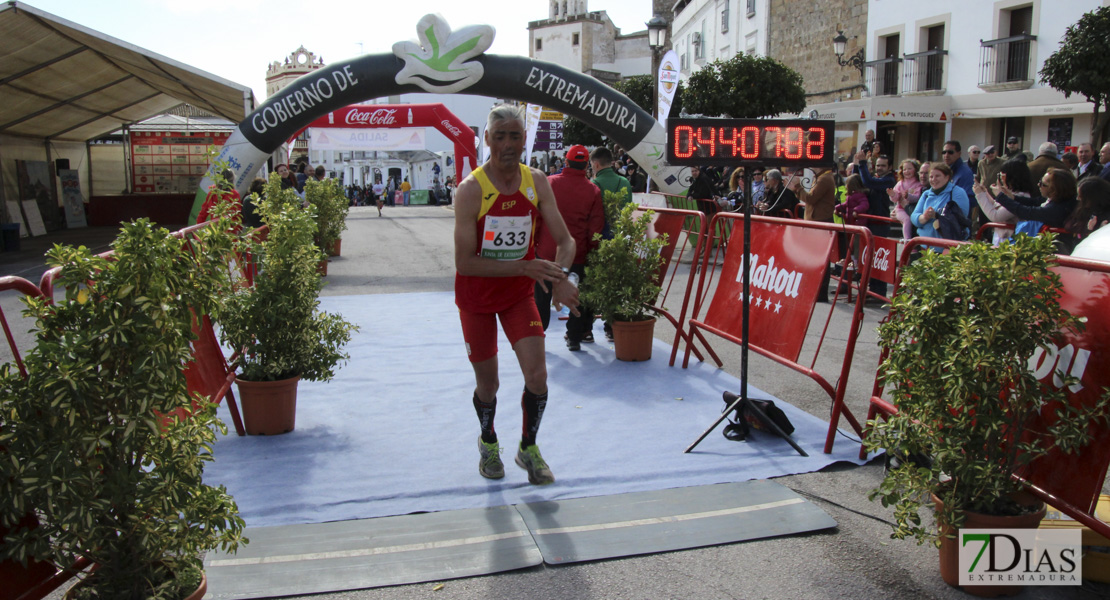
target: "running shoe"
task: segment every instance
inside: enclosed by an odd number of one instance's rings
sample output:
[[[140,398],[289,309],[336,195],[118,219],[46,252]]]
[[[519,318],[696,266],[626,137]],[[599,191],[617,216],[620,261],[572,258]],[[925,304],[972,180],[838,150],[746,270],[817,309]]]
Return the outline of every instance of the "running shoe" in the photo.
[[[515,460],[516,464],[527,471],[530,483],[536,485],[545,485],[554,483],[555,478],[542,456],[537,445],[533,444],[527,448],[519,448]]]
[[[502,461],[500,457],[501,450],[498,443],[487,444],[479,437],[478,442],[480,454],[479,468],[479,472],[483,477],[491,479],[498,479],[503,478],[505,473]]]

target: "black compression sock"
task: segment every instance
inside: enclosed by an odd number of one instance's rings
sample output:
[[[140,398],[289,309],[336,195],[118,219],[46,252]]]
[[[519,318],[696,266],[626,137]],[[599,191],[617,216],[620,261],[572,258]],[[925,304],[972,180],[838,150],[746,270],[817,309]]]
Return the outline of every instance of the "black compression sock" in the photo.
[[[523,415],[523,422],[521,448],[526,448],[534,444],[546,405],[548,397],[547,393],[540,395],[534,394],[524,387],[521,403]]]
[[[494,428],[494,421],[496,410],[496,396],[492,402],[488,404],[481,402],[475,391],[473,398],[473,404],[479,420],[482,440],[488,444],[497,443],[497,437]]]

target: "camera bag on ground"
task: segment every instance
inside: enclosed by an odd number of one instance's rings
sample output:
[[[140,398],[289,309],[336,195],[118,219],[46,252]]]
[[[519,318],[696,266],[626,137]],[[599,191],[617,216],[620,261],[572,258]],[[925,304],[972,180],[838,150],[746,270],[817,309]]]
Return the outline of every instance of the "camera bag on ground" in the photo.
[[[788,436],[796,430],[783,411],[770,400],[761,400],[750,399],[737,405],[733,412],[728,418],[728,422],[723,431],[723,435],[728,439],[734,441],[743,441],[749,436],[751,428],[773,434],[778,435],[774,428],[762,419],[766,418],[772,422]],[[736,396],[725,392],[725,411],[736,400]],[[752,404],[762,412],[762,416],[758,411],[752,409]]]

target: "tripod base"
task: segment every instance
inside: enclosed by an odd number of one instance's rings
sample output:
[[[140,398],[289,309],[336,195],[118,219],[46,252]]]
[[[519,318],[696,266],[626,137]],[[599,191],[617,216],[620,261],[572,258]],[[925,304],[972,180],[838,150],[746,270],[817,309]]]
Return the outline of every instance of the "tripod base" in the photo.
[[[759,406],[748,398],[725,391],[723,395],[724,400],[731,403],[722,414],[695,442],[685,449],[683,453],[688,453],[695,447],[712,431],[734,410],[740,408],[740,414],[749,409],[764,426],[784,439],[803,457],[809,456],[796,442],[771,419],[767,416]]]

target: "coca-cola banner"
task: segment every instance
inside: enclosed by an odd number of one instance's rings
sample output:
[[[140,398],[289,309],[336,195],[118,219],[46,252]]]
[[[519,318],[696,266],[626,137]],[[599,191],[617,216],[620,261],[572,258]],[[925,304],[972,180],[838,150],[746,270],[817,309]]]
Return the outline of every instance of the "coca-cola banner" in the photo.
[[[369,99],[412,93],[456,93],[517,100],[540,105],[574,116],[622,146],[656,182],[662,192],[677,193],[686,191],[679,178],[679,169],[664,163],[666,135],[662,126],[626,96],[589,75],[553,64],[524,57],[485,54],[493,42],[494,29],[487,25],[470,25],[454,30],[440,15],[428,14],[415,25],[417,40],[395,42],[392,53],[365,55],[308,72],[266,100],[241,122],[237,131],[223,147],[217,161],[230,165],[236,187],[243,194],[270,154],[295,133],[322,116]],[[199,186],[192,218],[198,213],[215,171],[211,169]]]
[[[336,128],[329,129],[309,127],[309,148],[315,150],[356,151],[409,151],[426,149],[426,137],[424,128],[378,129]]]
[[[894,284],[896,275],[898,258],[897,257],[898,240],[874,235],[872,242],[874,248],[873,255],[874,260],[871,269],[871,277],[890,284]]]
[[[835,232],[823,230],[752,221],[750,288],[751,292],[749,342],[792,361],[797,361],[815,304],[823,273],[835,239]],[[744,234],[741,220],[735,220],[717,288],[703,320],[706,324],[740,338],[742,331],[742,271]]]

